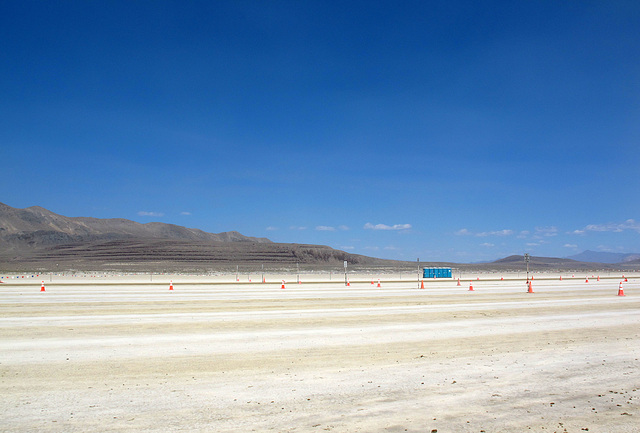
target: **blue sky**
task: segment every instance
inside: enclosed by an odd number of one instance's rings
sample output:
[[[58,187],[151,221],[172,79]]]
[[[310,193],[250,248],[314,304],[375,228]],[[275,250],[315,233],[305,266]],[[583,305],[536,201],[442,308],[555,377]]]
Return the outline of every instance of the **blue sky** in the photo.
[[[234,230],[280,242],[323,244],[355,253],[406,260],[470,262],[491,260],[514,254],[564,257],[584,250],[640,252],[640,4],[636,2],[474,1],[232,1],[117,1],[5,1],[0,4],[0,76],[1,202],[17,208],[39,205],[63,215],[165,222],[216,232]]]

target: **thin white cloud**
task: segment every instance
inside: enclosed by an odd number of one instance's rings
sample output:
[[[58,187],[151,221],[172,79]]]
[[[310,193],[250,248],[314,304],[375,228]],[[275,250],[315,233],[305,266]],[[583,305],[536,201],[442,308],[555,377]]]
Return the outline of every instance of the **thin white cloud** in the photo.
[[[564,244],[564,247],[568,248],[572,248],[573,249],[577,248],[577,245],[575,244]]]
[[[304,226],[290,226],[289,229],[292,230],[301,230],[299,231],[305,230],[308,228]]]
[[[466,235],[471,236],[481,237],[494,236],[510,236],[514,234],[513,230],[506,229],[495,231],[489,231],[474,233],[465,228],[455,231],[455,235],[466,236]]]
[[[274,231],[278,230],[278,228],[273,226],[270,226],[266,227],[266,230],[269,231]]]
[[[394,251],[401,249],[400,248],[393,246],[388,246],[384,247],[385,250],[389,250]]]
[[[407,230],[412,228],[412,224],[396,224],[391,226],[383,224],[378,224],[374,225],[370,223],[366,223],[364,226],[364,229],[379,230]]]
[[[640,223],[632,219],[629,219],[622,223],[593,224],[585,226],[585,231],[610,232],[622,232],[626,230],[632,230],[640,233]]]
[[[331,226],[317,226],[316,225],[315,230],[320,231],[336,231],[336,228]]]
[[[488,247],[493,247],[496,245],[492,243],[482,243],[481,246]]]
[[[535,230],[535,234],[539,236],[543,236],[550,237],[555,236],[558,234],[558,230],[556,226],[551,226],[549,227],[536,227]]]
[[[569,234],[583,235],[587,232],[584,230],[574,230],[573,232],[569,232]]]
[[[143,211],[139,211],[138,214],[140,216],[163,217],[161,216],[164,216],[164,213],[158,212]]]
[[[351,229],[347,226],[345,225],[341,225],[337,227],[339,228],[338,229],[343,231],[347,231]]]
[[[621,246],[614,247],[607,245],[598,245],[595,249],[595,251],[601,252],[618,253],[623,253],[628,251],[629,250],[625,247]]]
[[[341,246],[340,249],[343,250],[353,250],[356,248],[353,246]]]
[[[493,236],[509,236],[513,234],[513,230],[508,230],[504,230],[494,231],[477,233],[476,236],[480,237]]]
[[[187,216],[193,215],[191,213],[191,212],[184,211],[180,213],[180,215]]]
[[[459,236],[470,235],[472,234],[468,229],[464,228],[455,232],[454,234]]]

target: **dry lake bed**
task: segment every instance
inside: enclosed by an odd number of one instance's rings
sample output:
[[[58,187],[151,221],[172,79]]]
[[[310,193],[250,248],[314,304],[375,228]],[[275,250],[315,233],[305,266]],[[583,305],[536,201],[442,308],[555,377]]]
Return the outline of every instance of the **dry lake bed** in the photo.
[[[153,276],[153,281],[124,277],[78,278],[44,277],[46,288],[42,293],[39,279],[4,279],[0,287],[0,431],[7,432],[327,432],[640,432],[640,276],[631,275],[623,285],[625,296],[619,296],[620,274],[601,278],[536,274],[529,294],[523,277],[492,275],[454,279],[425,281],[423,290],[417,280],[382,278],[380,286],[369,275],[351,276],[349,288],[340,281],[307,277],[298,285],[295,274],[282,290],[280,278],[265,283],[184,276]]]

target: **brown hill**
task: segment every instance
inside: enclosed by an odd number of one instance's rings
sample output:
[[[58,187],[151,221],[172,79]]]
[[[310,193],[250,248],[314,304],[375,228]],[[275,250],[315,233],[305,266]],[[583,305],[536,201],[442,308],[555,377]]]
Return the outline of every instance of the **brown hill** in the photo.
[[[612,264],[610,263],[586,262],[566,258],[544,257],[530,256],[529,269],[533,272],[575,271],[596,271],[633,270],[637,268],[637,264],[634,265],[633,262]],[[523,255],[513,255],[488,263],[484,264],[483,269],[487,270],[504,271],[521,271],[526,270],[526,264]]]
[[[215,234],[175,225],[156,222],[144,224],[124,219],[103,219],[83,217],[66,217],[37,206],[24,209],[17,209],[0,203],[0,269],[12,270],[40,269],[45,270],[68,269],[160,271],[165,270],[180,271],[245,268],[268,267],[295,267],[297,263],[308,267],[342,265],[344,260],[355,265],[390,265],[398,262],[351,254],[322,245],[276,244],[265,238],[248,237],[234,231]]]
[[[217,242],[153,239],[123,239],[125,240],[101,241],[66,244],[34,249],[19,256],[7,257],[4,261],[4,267],[10,270],[29,269],[129,270],[134,271],[208,271],[235,270],[237,266],[242,270],[274,269],[295,269],[298,264],[307,269],[313,268],[340,267],[345,259],[352,266],[389,266],[395,262],[347,253],[327,246],[315,245],[243,242]]]
[[[564,258],[542,257],[530,256],[529,268],[533,267],[537,268],[544,267],[555,267],[559,266],[564,267],[579,267],[585,264],[585,262],[580,262],[575,260]],[[496,265],[506,265],[504,266],[514,265],[521,268],[526,266],[523,255],[513,255],[491,262]]]
[[[99,240],[146,239],[166,239],[219,242],[241,242],[270,243],[270,239],[249,237],[234,231],[215,234],[175,225],[156,222],[144,224],[125,219],[104,219],[85,217],[68,217],[56,214],[39,206],[30,207],[25,209],[17,209],[0,203],[0,239],[5,249],[9,247],[20,249],[27,247],[51,246],[79,242],[91,242]]]
[[[340,268],[345,260],[353,267],[365,268],[376,267],[415,269],[416,263],[381,259],[348,253],[322,245],[288,244],[273,243],[269,239],[246,236],[234,231],[215,234],[175,225],[156,222],[144,224],[124,219],[103,219],[84,217],[66,217],[37,206],[24,209],[17,209],[0,203],[0,270],[6,271],[75,269],[82,270],[186,271],[221,270],[235,270],[237,266],[245,270],[268,269],[295,269],[298,264],[305,268]],[[529,266],[531,271],[619,269],[634,269],[640,264],[638,260],[616,265],[582,262],[569,259],[542,257],[532,257]],[[442,263],[421,263],[422,266],[444,266],[466,271],[520,271],[526,269],[523,255],[514,255],[490,263],[468,264]]]

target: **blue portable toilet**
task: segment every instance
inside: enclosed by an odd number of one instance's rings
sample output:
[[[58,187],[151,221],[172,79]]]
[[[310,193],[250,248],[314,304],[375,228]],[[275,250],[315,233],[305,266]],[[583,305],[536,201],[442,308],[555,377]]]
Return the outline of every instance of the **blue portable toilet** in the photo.
[[[437,267],[439,268],[423,268],[423,278],[452,278],[452,268]]]

